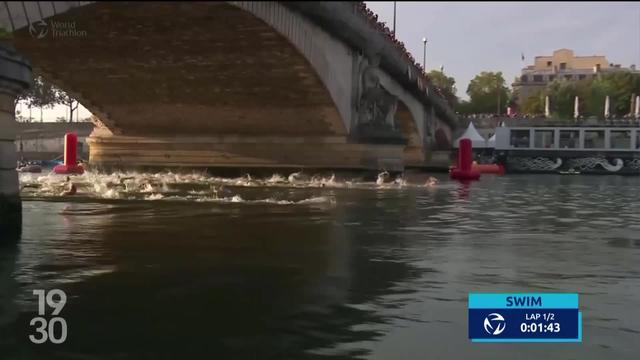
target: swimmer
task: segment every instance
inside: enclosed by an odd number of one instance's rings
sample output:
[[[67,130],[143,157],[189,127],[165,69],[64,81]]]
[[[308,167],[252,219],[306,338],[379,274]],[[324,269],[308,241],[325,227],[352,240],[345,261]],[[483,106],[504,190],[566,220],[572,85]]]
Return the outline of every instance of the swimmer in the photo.
[[[301,170],[298,172],[296,172],[289,175],[288,180],[291,183],[300,181],[299,182],[309,181],[310,179],[308,175],[303,174],[303,171]]]
[[[319,174],[313,174],[311,178],[311,182],[314,183],[322,182],[323,179],[321,175]]]
[[[376,183],[377,185],[381,185],[385,183],[389,178],[389,174],[386,170],[379,174],[378,175]]]
[[[437,179],[433,177],[429,177],[426,182],[424,186],[428,187],[432,187],[438,184],[438,180]]]
[[[75,185],[71,182],[70,178],[67,175],[66,181],[69,185],[68,190],[61,195],[65,195],[64,196],[74,195],[77,193],[77,189]]]
[[[224,185],[220,185],[217,189],[214,184],[213,186],[212,184],[212,190],[214,194],[215,197],[219,199],[220,198],[229,197],[233,196],[233,195],[232,191],[228,190]]]
[[[123,178],[119,175],[117,175],[117,182],[112,182],[110,181],[106,183],[106,187],[109,189],[115,188],[118,187],[122,187],[126,188],[126,186],[124,182],[126,178]]]
[[[330,178],[328,180],[325,178],[320,174],[317,174],[313,175],[310,181],[313,184],[319,184],[323,188],[327,186],[335,183],[335,174],[332,174]]]

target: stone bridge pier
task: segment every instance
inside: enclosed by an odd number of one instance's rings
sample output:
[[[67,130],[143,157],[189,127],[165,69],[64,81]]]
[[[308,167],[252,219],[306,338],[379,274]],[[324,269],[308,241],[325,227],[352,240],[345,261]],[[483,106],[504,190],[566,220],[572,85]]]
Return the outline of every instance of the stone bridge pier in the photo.
[[[21,232],[21,207],[18,178],[16,170],[15,133],[15,100],[18,94],[28,88],[31,82],[31,67],[25,60],[18,55],[12,47],[0,41],[0,246],[17,240]]]

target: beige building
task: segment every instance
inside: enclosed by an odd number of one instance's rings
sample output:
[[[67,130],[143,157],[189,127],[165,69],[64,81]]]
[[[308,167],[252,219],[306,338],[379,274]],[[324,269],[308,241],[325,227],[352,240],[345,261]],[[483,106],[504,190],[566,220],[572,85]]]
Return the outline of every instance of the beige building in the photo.
[[[521,106],[529,96],[544,88],[548,83],[557,79],[576,80],[582,80],[595,77],[598,73],[612,71],[636,71],[634,64],[629,68],[623,68],[618,64],[609,63],[606,57],[597,55],[589,56],[575,56],[573,50],[567,49],[560,49],[553,52],[553,56],[536,56],[533,64],[522,69],[521,76],[512,84],[514,92],[518,95],[518,105]]]

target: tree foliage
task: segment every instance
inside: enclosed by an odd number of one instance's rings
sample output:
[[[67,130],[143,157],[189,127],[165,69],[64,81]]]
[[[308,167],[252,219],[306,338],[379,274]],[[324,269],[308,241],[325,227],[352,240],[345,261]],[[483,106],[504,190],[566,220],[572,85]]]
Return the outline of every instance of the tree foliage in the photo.
[[[76,110],[77,110],[79,103],[78,101],[77,101],[67,93],[60,89],[58,89],[56,93],[56,102],[61,105],[67,106],[69,109],[70,118],[69,116],[69,122],[73,122],[73,115]]]
[[[505,113],[510,98],[510,91],[505,82],[502,72],[482,72],[472,79],[466,91],[470,98],[469,103],[465,112],[478,113]]]
[[[574,117],[574,105],[575,97],[579,96],[579,110],[581,115],[588,117],[593,116],[603,119],[606,95],[610,97],[610,113],[612,117],[622,117],[635,111],[631,107],[631,100],[633,96],[640,95],[640,74],[636,74],[626,71],[602,73],[595,78],[577,81],[571,81],[563,79],[554,81],[548,84],[545,89],[533,94],[524,101],[522,112],[528,114],[540,114],[544,112],[544,97],[548,95],[550,100],[550,109],[553,118],[570,119]]]
[[[72,97],[63,90],[48,82],[42,76],[36,76],[33,80],[32,85],[30,88],[18,95],[14,105],[21,101],[25,103],[29,108],[33,107],[42,108],[52,107],[56,105],[63,105],[68,107],[70,115],[69,122],[73,121],[73,113],[77,110],[79,103]],[[56,119],[58,122],[60,119]]]
[[[436,87],[440,89],[444,97],[447,101],[450,107],[455,108],[459,101],[456,95],[457,91],[455,84],[455,78],[447,76],[441,71],[437,70],[431,70],[427,75],[431,81]]]
[[[545,105],[545,99],[547,92],[543,90],[540,90],[530,95],[525,101],[520,112],[525,114],[536,115],[543,114]]]
[[[39,76],[38,76],[33,79],[31,87],[20,94],[18,96],[15,100],[16,105],[18,101],[24,101],[28,107],[50,107],[57,104],[57,93],[58,89]]]

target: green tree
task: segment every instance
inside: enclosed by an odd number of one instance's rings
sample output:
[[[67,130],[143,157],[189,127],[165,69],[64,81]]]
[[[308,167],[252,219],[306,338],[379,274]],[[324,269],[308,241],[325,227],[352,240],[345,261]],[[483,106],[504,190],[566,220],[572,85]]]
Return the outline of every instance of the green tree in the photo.
[[[42,122],[42,108],[51,107],[57,103],[56,92],[56,88],[40,76],[36,76],[32,81],[31,87],[18,95],[14,101],[14,105],[17,105],[21,101],[28,107],[29,111],[34,107],[39,108],[40,110],[40,119]]]
[[[30,90],[31,96],[28,102],[29,107],[34,107],[39,108],[40,112],[40,122],[44,121],[43,120],[43,109],[49,107],[53,107],[56,103],[56,88],[50,83],[47,82],[40,76],[34,79],[32,87]]]
[[[9,41],[13,39],[12,33],[6,29],[4,27],[0,26],[0,41]]]
[[[17,105],[19,101],[23,103],[30,109],[35,107],[40,109],[40,116],[42,122],[42,108],[52,107],[56,105],[63,105],[68,107],[70,116],[68,121],[72,123],[74,113],[78,108],[79,102],[63,90],[57,87],[39,75],[33,78],[31,87],[20,94],[16,98],[13,105]],[[78,117],[76,114],[76,121],[78,121]],[[60,119],[56,119],[58,122]]]
[[[612,116],[623,116],[633,112],[634,110],[630,108],[631,98],[633,94],[640,95],[640,75],[625,71],[620,71],[611,73],[599,74],[592,82],[590,101],[599,104],[600,115],[603,115],[605,98],[608,94],[610,98],[610,112]]]
[[[482,72],[472,79],[466,91],[470,98],[469,110],[476,113],[495,113],[497,112],[501,114],[505,113],[508,101],[510,98],[510,92],[503,77],[502,72]]]
[[[454,107],[454,110],[460,114],[471,114],[475,111],[472,110],[471,104],[469,101],[463,100],[458,103],[456,107]]]
[[[454,108],[457,106],[459,101],[456,95],[457,91],[455,84],[455,78],[446,76],[442,71],[436,70],[431,70],[427,75],[433,85],[440,89],[443,95],[451,107]]]
[[[632,95],[640,95],[640,75],[625,71],[601,73],[596,78],[577,81],[571,81],[563,79],[553,81],[543,90],[530,96],[525,101],[522,112],[530,114],[536,114],[544,111],[544,96],[548,95],[550,99],[550,109],[554,117],[561,119],[572,119],[574,115],[574,107],[575,97],[579,96],[579,111],[582,116],[593,116],[602,119],[604,115],[605,100],[608,95],[610,99],[610,113],[612,117],[621,117],[635,111],[630,107]]]
[[[72,97],[63,90],[61,89],[56,89],[56,103],[69,107],[69,122],[73,122],[73,117],[74,111],[78,109],[79,102]]]
[[[521,113],[531,115],[536,115],[543,114],[545,109],[545,98],[547,94],[546,90],[542,89],[530,95],[525,101],[521,109]]]
[[[570,81],[564,79],[560,80],[556,80],[549,84],[545,90],[550,99],[550,109],[554,117],[565,120],[573,119],[575,108],[575,97],[578,96],[579,100],[579,112],[581,116],[597,116],[602,117],[604,109],[604,100],[606,91],[601,88],[594,88],[592,80]]]
[[[29,92],[28,101],[31,106],[36,107],[48,107],[54,105],[56,102],[56,89],[53,84],[49,83],[44,79],[40,76],[34,78],[33,84]]]

